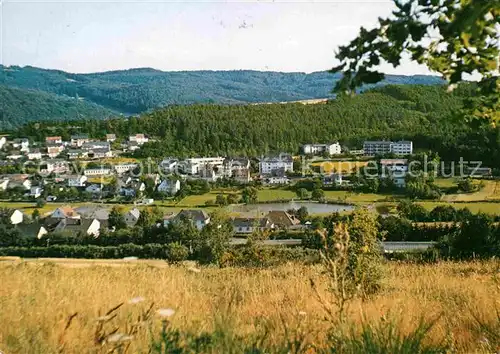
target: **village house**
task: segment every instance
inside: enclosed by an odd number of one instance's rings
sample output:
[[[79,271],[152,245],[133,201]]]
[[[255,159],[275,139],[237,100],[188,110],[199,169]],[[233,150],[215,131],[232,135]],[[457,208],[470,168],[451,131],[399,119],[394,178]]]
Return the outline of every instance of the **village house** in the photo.
[[[383,178],[387,177],[392,179],[397,187],[406,187],[406,176],[408,172],[408,159],[381,159],[380,163],[382,171],[381,177]]]
[[[85,189],[85,192],[92,194],[102,194],[104,185],[99,183],[99,184],[95,183],[97,184],[92,184],[88,185]]]
[[[251,234],[257,231],[271,230],[274,228],[274,224],[267,218],[234,218],[232,221],[234,232],[236,234]]]
[[[58,207],[50,214],[49,218],[56,220],[67,219],[71,218],[74,219],[79,219],[81,218],[80,214],[71,207],[71,206],[67,205],[67,206]]]
[[[288,177],[284,176],[272,176],[268,177],[265,177],[263,180],[263,184],[268,185],[286,185],[290,183],[290,179]]]
[[[300,229],[301,227],[299,219],[285,211],[272,210],[268,213],[266,217],[273,224],[275,228],[284,229]]]
[[[115,141],[116,141],[116,135],[114,134],[106,134],[106,142],[111,143]]]
[[[32,149],[28,152],[27,156],[29,160],[41,160],[42,158],[42,154],[39,149]]]
[[[87,176],[83,175],[68,175],[70,176],[66,176],[62,177],[62,178],[66,179],[68,187],[85,187],[85,183],[86,183],[88,179]]]
[[[179,180],[173,180],[165,179],[158,185],[157,190],[160,193],[164,193],[169,195],[172,196],[176,195],[180,190],[181,186],[181,184]]]
[[[127,150],[131,152],[135,151],[140,149],[140,145],[135,141],[129,141],[127,145]]]
[[[7,140],[5,136],[1,136],[3,137],[0,137],[0,149],[1,149],[6,145],[7,141]]]
[[[49,233],[47,229],[44,225],[39,224],[38,222],[33,222],[35,223],[23,224],[18,224],[16,227],[20,234],[24,237],[34,239],[32,238],[40,239]]]
[[[4,191],[7,190],[9,182],[9,178],[7,177],[2,177],[0,180],[0,190]]]
[[[160,169],[164,172],[168,174],[175,173],[176,171],[177,166],[180,160],[172,158],[168,158],[163,160],[162,160],[159,165]]]
[[[35,198],[39,198],[41,196],[43,189],[39,186],[34,186],[36,187],[31,187],[29,194],[30,197]]]
[[[88,151],[86,151],[79,149],[69,149],[67,152],[68,159],[78,159],[87,158],[88,156]]]
[[[47,154],[50,158],[54,158],[58,156],[64,151],[64,146],[60,144],[47,144],[46,149],[47,147]]]
[[[208,214],[203,210],[191,210],[183,209],[174,217],[168,219],[164,219],[164,226],[166,227],[170,223],[185,218],[192,221],[195,227],[199,230],[203,229],[207,225],[210,223],[210,218]]]
[[[293,159],[291,155],[283,153],[276,157],[266,157],[261,159],[259,163],[259,171],[261,175],[274,175],[283,176],[287,172],[293,172]]]
[[[46,145],[53,144],[62,144],[62,137],[60,136],[49,136],[51,137],[46,137],[45,140]]]
[[[224,171],[223,173],[225,177],[232,178],[236,181],[240,183],[249,183],[251,179],[250,170],[250,160],[246,158],[234,158],[230,159],[224,159]]]
[[[7,184],[7,189],[20,188],[27,190],[30,190],[32,184],[30,180],[29,179],[30,176],[26,174],[14,174],[5,176],[9,181],[8,186]]]
[[[339,143],[335,142],[336,143],[326,144],[306,144],[302,146],[302,150],[304,154],[309,155],[327,154],[328,155],[337,155],[341,154],[341,147]]]
[[[61,220],[57,225],[54,230],[54,232],[66,234],[73,236],[80,234],[96,237],[98,237],[100,233],[101,226],[99,221],[95,219],[77,219],[67,218]]]
[[[40,172],[44,174],[57,173],[55,174],[65,173],[69,171],[69,163],[66,161],[62,159],[49,159],[51,160],[46,160],[42,162]]]
[[[138,144],[140,146],[149,141],[149,139],[143,134],[137,134],[129,136],[129,142],[134,142]]]
[[[19,210],[15,209],[17,210],[12,211],[12,212],[9,217],[11,225],[17,225],[22,223],[24,218],[24,214]]]
[[[18,138],[13,140],[12,144],[11,144],[14,149],[20,149],[21,152],[28,152],[29,150],[29,146],[30,144],[28,139],[26,138]]]
[[[330,175],[323,178],[323,184],[326,186],[340,186],[344,183],[343,182],[342,174],[338,173],[334,173]]]
[[[83,134],[81,135],[72,135],[71,138],[70,142],[72,146],[81,147],[82,147],[83,144],[89,142],[90,140],[88,136],[89,135]]]
[[[141,214],[139,209],[135,208],[125,213],[124,217],[125,223],[126,223],[128,227],[132,227],[136,225],[137,221],[139,220],[140,214]]]

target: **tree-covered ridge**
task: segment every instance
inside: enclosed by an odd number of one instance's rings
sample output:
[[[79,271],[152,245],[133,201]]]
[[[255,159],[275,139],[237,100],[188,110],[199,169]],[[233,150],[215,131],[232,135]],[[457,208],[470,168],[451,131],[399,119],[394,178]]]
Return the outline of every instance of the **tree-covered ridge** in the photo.
[[[326,72],[317,72],[309,74],[298,73],[263,72],[246,70],[234,71],[194,71],[166,72],[146,68],[88,74],[73,74],[55,70],[49,70],[32,67],[8,67],[0,66],[0,82],[9,86],[27,89],[34,89],[61,95],[84,99],[125,114],[135,114],[173,104],[213,103],[226,104],[265,102],[276,102],[333,97],[331,91],[334,83],[339,79],[340,75],[333,75]],[[389,75],[382,84],[438,84],[443,82],[438,77],[428,76],[399,76]]]
[[[4,130],[16,128],[25,123],[30,122],[47,120],[54,121],[66,121],[91,117],[95,119],[101,119],[109,117],[117,113],[90,102],[87,102],[72,98],[59,96],[41,91],[13,88],[0,85],[0,129]]]
[[[57,134],[68,138],[71,133],[83,132],[95,137],[103,137],[107,133],[114,133],[123,138],[132,133],[145,133],[156,139],[137,152],[143,156],[160,157],[164,156],[211,155],[241,155],[256,156],[267,153],[285,151],[294,153],[298,151],[301,144],[315,142],[326,142],[338,140],[344,145],[353,148],[360,148],[364,139],[412,139],[416,148],[431,149],[440,153],[443,158],[456,158],[461,155],[466,159],[476,160],[480,157],[486,164],[495,165],[499,160],[500,129],[496,128],[472,129],[463,119],[455,118],[455,114],[461,109],[463,99],[475,93],[472,85],[465,85],[450,93],[438,86],[399,86],[380,87],[352,97],[344,97],[333,100],[326,104],[305,105],[299,104],[239,105],[204,105],[171,106],[138,117],[105,120],[97,122],[91,121],[69,122],[62,124],[28,125],[16,133],[42,140],[45,135]]]

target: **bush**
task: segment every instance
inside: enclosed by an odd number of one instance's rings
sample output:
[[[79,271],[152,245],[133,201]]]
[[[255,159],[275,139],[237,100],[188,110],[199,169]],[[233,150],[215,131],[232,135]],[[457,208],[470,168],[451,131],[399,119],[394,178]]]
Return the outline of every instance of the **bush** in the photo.
[[[177,242],[174,242],[167,245],[167,257],[169,261],[175,263],[183,261],[187,259],[188,259],[189,253],[189,249],[185,246]]]

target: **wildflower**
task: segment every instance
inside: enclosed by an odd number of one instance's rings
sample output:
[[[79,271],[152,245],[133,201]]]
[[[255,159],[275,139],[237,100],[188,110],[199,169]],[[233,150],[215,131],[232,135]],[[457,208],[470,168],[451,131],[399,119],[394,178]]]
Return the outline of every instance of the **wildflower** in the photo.
[[[202,271],[198,268],[192,267],[190,267],[189,266],[188,271],[195,273],[199,273]]]
[[[127,302],[130,304],[137,304],[146,300],[142,297],[135,297],[131,299]]]
[[[121,342],[130,341],[134,338],[133,337],[125,334],[120,333],[116,333],[107,337],[106,340],[109,343],[117,343]]]
[[[167,318],[173,316],[175,314],[175,310],[174,310],[170,308],[165,308],[163,309],[159,309],[156,311],[159,316],[163,318]]]

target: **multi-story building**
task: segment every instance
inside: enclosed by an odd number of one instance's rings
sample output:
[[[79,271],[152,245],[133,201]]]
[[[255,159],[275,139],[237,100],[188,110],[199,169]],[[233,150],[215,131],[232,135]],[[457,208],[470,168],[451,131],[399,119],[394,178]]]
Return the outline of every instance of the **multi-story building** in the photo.
[[[302,150],[304,154],[309,154],[314,155],[327,153],[329,155],[336,155],[341,154],[341,147],[339,143],[335,142],[336,143],[326,144],[306,144],[302,146]]]
[[[276,174],[281,175],[287,172],[293,172],[293,159],[291,155],[283,153],[276,157],[266,157],[261,159],[259,163],[259,170],[260,174],[267,175]]]
[[[133,170],[138,167],[138,164],[134,163],[125,163],[127,164],[122,164],[114,165],[114,168],[117,174],[122,174]]]
[[[138,146],[143,145],[143,144],[148,142],[150,140],[143,134],[137,134],[129,136],[129,142],[133,142],[137,143]]]
[[[46,137],[45,141],[47,145],[50,144],[61,144],[62,142],[62,137],[60,136],[49,136],[51,137]]]
[[[413,145],[412,141],[399,141],[395,142],[389,141],[365,141],[363,146],[364,154],[368,156],[381,155],[392,153],[398,155],[409,155],[413,153]]]
[[[71,136],[71,145],[75,146],[80,147],[85,143],[89,142],[90,140],[88,136],[89,135],[75,135]]]

